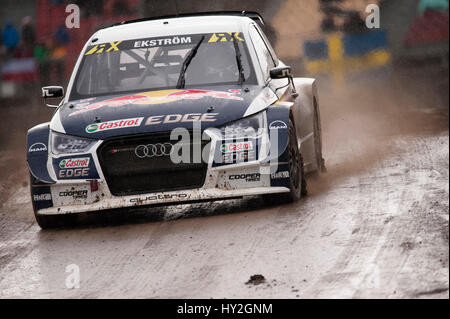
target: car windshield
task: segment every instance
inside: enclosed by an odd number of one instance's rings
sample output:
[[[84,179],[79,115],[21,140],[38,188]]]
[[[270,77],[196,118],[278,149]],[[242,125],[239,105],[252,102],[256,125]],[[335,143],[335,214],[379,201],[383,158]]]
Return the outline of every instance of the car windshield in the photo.
[[[248,53],[242,33],[223,32],[225,33],[201,34],[152,38],[129,40],[94,45],[87,48],[80,66],[71,95],[71,99],[77,99],[101,95],[152,89],[173,89],[179,84],[180,74],[185,64],[184,87],[239,83],[240,79],[239,69],[236,56],[236,44],[241,57],[244,83],[256,84],[256,77],[249,62]],[[195,50],[196,46],[198,49],[193,56],[189,59],[189,53]],[[191,60],[189,64],[185,62]]]

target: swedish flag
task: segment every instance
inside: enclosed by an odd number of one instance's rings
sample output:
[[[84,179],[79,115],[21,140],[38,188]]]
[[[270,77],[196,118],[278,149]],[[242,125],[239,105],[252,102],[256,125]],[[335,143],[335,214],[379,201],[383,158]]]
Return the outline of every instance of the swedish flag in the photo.
[[[378,68],[387,65],[391,59],[391,55],[388,49],[387,37],[385,31],[373,31],[368,33],[358,34],[345,34],[347,35],[332,34],[323,39],[312,41],[304,41],[304,49],[306,61],[305,66],[308,73],[313,75],[322,74],[331,74],[336,80],[342,80],[347,72],[365,70],[371,68]]]

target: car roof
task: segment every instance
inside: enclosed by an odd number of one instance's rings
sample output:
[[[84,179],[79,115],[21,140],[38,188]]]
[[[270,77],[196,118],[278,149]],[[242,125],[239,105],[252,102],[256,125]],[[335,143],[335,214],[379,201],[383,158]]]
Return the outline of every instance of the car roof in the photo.
[[[209,15],[207,16],[194,16],[167,18],[145,21],[127,22],[122,24],[118,24],[98,31],[93,37],[98,39],[95,43],[101,43],[153,37],[208,33],[225,32],[243,32],[253,20],[246,16],[218,15]]]

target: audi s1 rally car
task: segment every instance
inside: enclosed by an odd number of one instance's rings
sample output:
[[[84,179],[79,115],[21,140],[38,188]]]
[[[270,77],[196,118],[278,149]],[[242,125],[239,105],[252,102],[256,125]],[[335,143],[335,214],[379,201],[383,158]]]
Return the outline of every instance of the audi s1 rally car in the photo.
[[[262,18],[256,13],[225,12],[185,15],[128,21],[97,31],[87,42],[79,56],[65,94],[63,87],[51,86],[42,88],[44,98],[63,98],[56,109],[51,121],[31,128],[27,135],[27,159],[30,173],[32,202],[37,222],[43,228],[53,227],[78,213],[142,206],[176,204],[260,195],[279,202],[297,200],[306,192],[305,173],[323,169],[318,95],[314,78],[293,78],[290,67],[279,60],[262,30]]]

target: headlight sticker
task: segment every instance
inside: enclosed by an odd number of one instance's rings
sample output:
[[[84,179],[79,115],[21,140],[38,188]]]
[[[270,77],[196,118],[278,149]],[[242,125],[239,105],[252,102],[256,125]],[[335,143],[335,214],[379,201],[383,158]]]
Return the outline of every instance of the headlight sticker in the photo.
[[[247,162],[256,161],[258,158],[259,146],[260,144],[259,139],[242,139],[244,140],[233,141],[229,141],[223,140],[218,142],[215,149],[213,167]]]
[[[96,142],[96,140],[78,137],[63,134],[54,132],[51,132],[51,150],[53,154],[58,155],[78,153],[83,153],[88,151]]]
[[[244,142],[228,143],[224,143],[221,145],[221,149],[222,153],[227,153],[241,151],[249,151],[253,150],[253,145],[252,141],[248,141]]]

